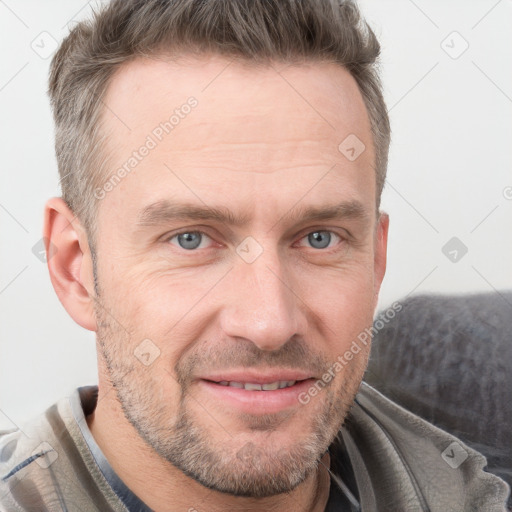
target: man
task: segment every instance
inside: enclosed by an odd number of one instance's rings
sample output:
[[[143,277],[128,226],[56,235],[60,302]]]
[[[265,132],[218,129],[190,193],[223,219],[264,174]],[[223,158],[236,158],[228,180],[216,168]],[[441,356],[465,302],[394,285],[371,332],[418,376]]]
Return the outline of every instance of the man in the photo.
[[[1,435],[1,510],[170,511],[392,511],[503,510],[509,488],[499,478],[484,472],[485,458],[448,434],[410,414],[362,383],[370,346],[368,335],[386,265],[388,217],[379,211],[389,143],[389,124],[375,67],[380,46],[353,4],[327,1],[200,0],[116,1],[72,30],[51,63],[50,92],[56,125],[56,148],[64,197],[49,199],[44,215],[50,277],[62,304],[77,323],[97,334],[99,386],[80,389],[19,430]]]

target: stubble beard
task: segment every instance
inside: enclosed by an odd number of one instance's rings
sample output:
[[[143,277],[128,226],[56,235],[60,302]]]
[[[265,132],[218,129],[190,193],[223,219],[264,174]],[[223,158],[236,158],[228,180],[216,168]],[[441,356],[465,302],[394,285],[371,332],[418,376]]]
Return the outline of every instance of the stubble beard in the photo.
[[[150,373],[125,347],[133,347],[126,332],[114,324],[102,307],[98,307],[96,312],[98,324],[97,337],[98,346],[111,382],[125,416],[144,441],[162,458],[206,488],[236,496],[263,498],[292,491],[318,469],[319,462],[340,429],[353,402],[361,381],[365,365],[356,364],[346,368],[336,378],[344,380],[338,392],[331,386],[337,379],[330,382],[314,400],[323,399],[324,404],[321,410],[311,418],[307,417],[304,423],[308,433],[286,448],[278,449],[270,443],[265,446],[259,446],[249,441],[242,444],[219,425],[217,430],[222,433],[227,442],[219,443],[211,432],[190,409],[189,404],[197,403],[189,394],[185,375],[180,375],[180,364],[176,365],[178,381],[182,381],[178,408],[175,413],[159,403],[155,403],[154,398],[160,396],[158,383],[151,380]],[[252,430],[258,430],[258,437],[265,428],[272,436],[272,430],[280,427],[275,415],[253,417],[247,415],[247,424],[252,424]],[[311,412],[305,410],[296,413],[311,416]],[[212,419],[216,416],[213,410]]]

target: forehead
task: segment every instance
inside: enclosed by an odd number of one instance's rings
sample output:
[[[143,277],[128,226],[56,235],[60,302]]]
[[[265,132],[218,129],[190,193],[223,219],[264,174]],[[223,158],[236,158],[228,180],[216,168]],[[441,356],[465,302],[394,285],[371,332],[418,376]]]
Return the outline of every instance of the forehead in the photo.
[[[228,112],[236,112],[236,106],[245,103],[255,94],[258,100],[273,100],[280,94],[283,105],[300,105],[300,110],[307,111],[307,107],[328,122],[339,122],[337,106],[343,104],[344,117],[361,119],[360,107],[365,108],[355,80],[345,68],[334,62],[311,60],[300,63],[290,63],[276,62],[260,63],[221,56],[216,54],[205,54],[194,56],[186,54],[175,58],[163,55],[145,58],[135,58],[121,65],[111,78],[107,92],[107,102],[113,109],[126,106],[126,98],[130,99],[130,110],[136,115],[141,105],[139,101],[134,101],[133,94],[144,101],[145,105],[156,104],[164,99],[177,100],[181,95],[200,94],[210,101],[203,108],[213,108],[217,106],[213,100],[221,102]]]
[[[164,122],[191,97],[197,98],[198,108],[172,134],[174,150],[203,148],[208,142],[233,143],[254,142],[255,138],[266,144],[281,144],[285,136],[308,140],[321,140],[332,145],[335,151],[343,138],[352,133],[363,139],[369,135],[370,127],[365,105],[355,80],[346,69],[334,63],[316,61],[294,66],[278,63],[259,65],[229,59],[216,55],[198,57],[184,56],[173,60],[164,56],[147,59],[136,59],[121,66],[112,78],[107,91],[103,118],[105,128],[116,142],[122,142],[122,148],[129,143],[136,146],[142,134],[151,133],[160,123]],[[119,144],[111,148],[115,152]]]
[[[374,154],[369,120],[362,96],[354,79],[347,70],[334,63],[316,61],[294,65],[279,63],[256,65],[214,55],[197,57],[185,56],[176,59],[165,57],[136,59],[121,66],[112,78],[105,96],[102,123],[108,137],[109,173],[113,173],[128,162],[132,155],[151,138],[153,146],[146,156],[135,162],[136,172],[131,172],[108,197],[109,202],[122,192],[136,202],[139,195],[149,200],[164,199],[166,183],[175,190],[177,174],[186,173],[190,184],[205,194],[224,193],[234,186],[259,187],[263,194],[266,186],[277,194],[285,180],[288,192],[294,190],[290,180],[309,182],[335,166],[337,178],[349,177],[360,190],[365,187],[372,202],[375,194]],[[338,148],[347,137],[355,137],[367,148],[356,161],[350,161]],[[195,106],[183,108],[192,98]],[[171,183],[169,169],[175,173]]]

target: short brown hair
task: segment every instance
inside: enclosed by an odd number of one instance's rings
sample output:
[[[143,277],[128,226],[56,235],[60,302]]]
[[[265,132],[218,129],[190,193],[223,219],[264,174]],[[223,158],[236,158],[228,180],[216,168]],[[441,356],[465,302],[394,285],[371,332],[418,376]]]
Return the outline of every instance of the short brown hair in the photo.
[[[93,14],[92,19],[78,23],[64,40],[51,62],[49,90],[56,128],[55,145],[63,197],[73,212],[83,223],[93,244],[95,229],[96,199],[93,192],[105,178],[108,159],[104,150],[106,137],[101,130],[102,99],[114,72],[124,63],[136,57],[160,53],[213,53],[255,62],[283,61],[288,63],[309,60],[335,61],[348,70],[356,80],[367,108],[374,140],[378,208],[386,173],[390,135],[389,120],[381,89],[377,66],[380,46],[373,32],[362,19],[354,1],[313,0],[114,0]]]

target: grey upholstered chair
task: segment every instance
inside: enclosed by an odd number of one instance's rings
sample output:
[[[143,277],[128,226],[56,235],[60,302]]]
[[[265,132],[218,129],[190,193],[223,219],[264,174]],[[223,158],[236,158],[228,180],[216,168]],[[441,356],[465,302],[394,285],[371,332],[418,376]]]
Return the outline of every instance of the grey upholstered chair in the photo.
[[[413,297],[402,302],[403,309],[391,320],[379,323],[380,330],[375,334],[368,368],[364,380],[394,401],[435,425],[451,433],[487,457],[488,465],[486,470],[501,477],[512,487],[512,292],[494,292],[487,294],[452,296],[426,295]]]

